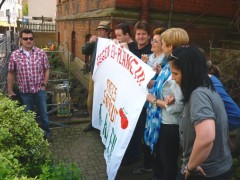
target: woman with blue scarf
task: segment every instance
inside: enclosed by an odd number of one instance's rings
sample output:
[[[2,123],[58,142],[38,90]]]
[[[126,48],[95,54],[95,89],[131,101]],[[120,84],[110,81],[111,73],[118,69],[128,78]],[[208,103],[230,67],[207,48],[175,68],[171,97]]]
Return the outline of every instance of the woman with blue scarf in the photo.
[[[178,172],[179,139],[179,125],[180,114],[183,108],[182,95],[180,87],[172,79],[169,64],[166,64],[161,71],[152,88],[151,93],[147,95],[147,101],[150,102],[147,111],[147,117],[146,126],[144,134],[144,138],[145,142],[149,147],[151,151],[155,156],[154,171],[154,175],[152,179],[156,180],[157,179],[175,180]],[[180,28],[171,28],[161,34],[162,49],[167,57],[172,52],[174,48],[179,46],[188,45],[189,41],[188,35],[186,31]]]

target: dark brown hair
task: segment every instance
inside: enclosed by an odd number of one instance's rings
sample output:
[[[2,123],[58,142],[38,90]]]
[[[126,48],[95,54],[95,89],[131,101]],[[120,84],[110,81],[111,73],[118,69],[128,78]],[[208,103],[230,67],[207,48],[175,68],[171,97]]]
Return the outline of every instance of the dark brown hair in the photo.
[[[139,21],[135,24],[134,29],[134,34],[136,34],[136,30],[140,30],[138,29],[146,31],[148,34],[149,36],[150,34],[150,26],[145,22]]]
[[[28,34],[32,34],[33,36],[33,31],[30,29],[24,29],[20,31],[20,38],[22,38],[22,35],[23,33]]]

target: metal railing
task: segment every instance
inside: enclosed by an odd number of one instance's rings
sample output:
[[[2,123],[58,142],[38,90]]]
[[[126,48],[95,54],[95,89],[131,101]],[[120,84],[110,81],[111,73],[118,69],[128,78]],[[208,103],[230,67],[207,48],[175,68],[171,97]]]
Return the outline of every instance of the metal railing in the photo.
[[[12,52],[7,52],[7,41],[5,40],[0,43],[0,92],[5,92],[6,88],[7,75],[8,63],[9,57],[11,53]]]
[[[24,29],[25,28],[30,29],[35,32],[55,32],[55,23],[38,23],[31,22],[27,23],[26,24],[24,23],[20,24],[20,29]]]

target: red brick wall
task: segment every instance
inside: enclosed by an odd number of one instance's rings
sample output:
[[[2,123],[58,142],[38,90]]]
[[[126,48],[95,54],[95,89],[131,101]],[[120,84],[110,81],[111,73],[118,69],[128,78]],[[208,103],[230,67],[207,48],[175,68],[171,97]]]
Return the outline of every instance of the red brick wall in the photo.
[[[57,33],[60,32],[60,44],[68,43],[68,48],[71,52],[71,37],[72,31],[76,31],[76,45],[75,43],[76,56],[83,60],[85,59],[81,52],[81,49],[84,43],[86,33],[95,34],[94,28],[97,27],[100,20],[111,20],[112,22],[111,26],[114,28],[116,24],[125,21],[129,22],[132,28],[132,30],[136,21],[140,20],[141,6],[141,0],[67,0],[63,0],[67,2],[58,5],[57,9],[56,38],[57,42]],[[222,39],[226,38],[226,29],[235,15],[236,9],[237,9],[236,0],[175,0],[174,5],[174,12],[172,22],[172,26],[185,28],[188,32],[192,43],[202,44],[207,47],[209,46],[209,41],[213,41],[217,45]],[[152,30],[160,26],[167,26],[170,9],[170,0],[149,0],[149,10],[150,16],[149,20]],[[185,25],[192,21],[193,19],[202,15],[204,14],[205,21],[211,17],[218,16],[231,17],[233,18],[226,19],[225,26],[217,27],[213,27],[210,20],[210,24],[204,26],[200,25],[202,20],[196,22],[185,27]],[[107,8],[113,8],[117,9],[121,9],[122,13],[116,14],[112,14],[108,17],[98,14],[105,12]],[[137,14],[137,16],[128,16],[128,12]],[[181,13],[183,14],[180,20],[179,17]],[[77,18],[72,18],[77,14]],[[220,22],[225,20],[219,19]],[[159,14],[159,17],[154,17]],[[87,13],[91,14],[89,17]],[[92,13],[96,13],[93,16]]]
[[[57,16],[70,15],[80,13],[90,12],[103,9],[116,7],[115,6],[115,1],[113,0],[76,0],[69,0],[61,4],[57,4]]]
[[[207,15],[214,16],[220,16],[227,17],[225,16],[231,17],[235,14],[238,7],[237,0],[175,0],[173,10],[174,8],[174,12],[183,13],[195,14],[199,14],[206,13]],[[170,0],[149,0],[149,7],[150,11],[156,11],[169,12],[170,10]],[[132,8],[140,8],[141,6],[141,0],[130,0],[132,1],[126,0],[116,0],[116,3],[117,7]]]

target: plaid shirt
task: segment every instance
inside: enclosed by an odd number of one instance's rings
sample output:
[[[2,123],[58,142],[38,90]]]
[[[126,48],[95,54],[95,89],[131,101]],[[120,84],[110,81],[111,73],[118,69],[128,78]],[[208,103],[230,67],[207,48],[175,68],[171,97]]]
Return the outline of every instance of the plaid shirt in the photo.
[[[15,51],[11,54],[8,67],[8,71],[15,71],[16,73],[17,81],[19,88],[20,91],[24,93],[35,93],[39,91],[44,80],[44,71],[50,68],[50,66],[46,53],[42,50],[36,47],[33,47],[29,54],[29,57],[25,54],[22,48],[19,49]]]

